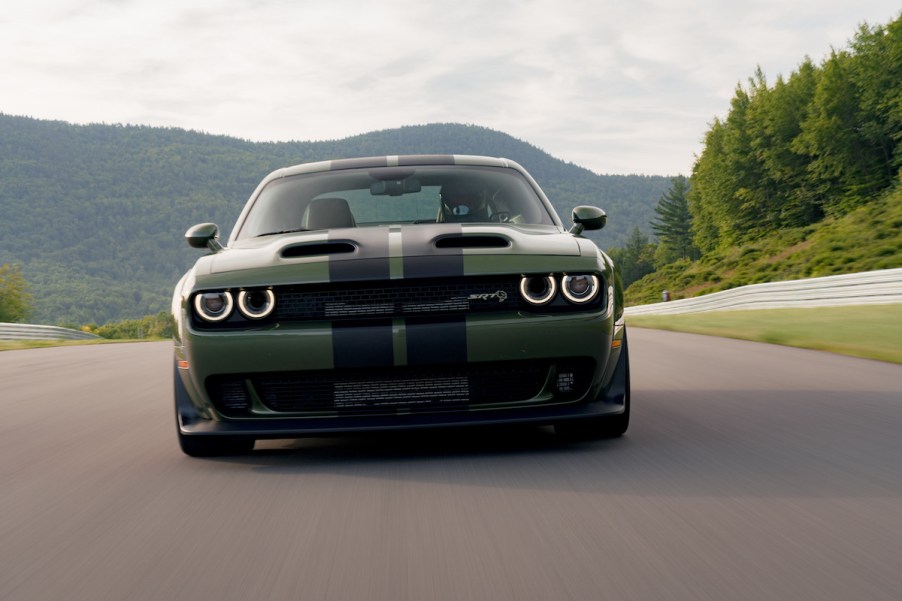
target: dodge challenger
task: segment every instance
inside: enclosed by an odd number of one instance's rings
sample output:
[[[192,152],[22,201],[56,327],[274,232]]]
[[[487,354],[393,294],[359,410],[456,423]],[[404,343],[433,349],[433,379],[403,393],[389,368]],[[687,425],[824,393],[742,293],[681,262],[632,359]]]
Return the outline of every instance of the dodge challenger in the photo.
[[[535,180],[519,164],[506,159],[457,155],[409,155],[323,161],[278,169],[264,178],[249,199],[224,245],[215,223],[198,224],[185,233],[189,246],[208,251],[177,283],[171,304],[175,323],[174,390],[177,433],[182,452],[192,456],[240,454],[252,450],[256,440],[322,436],[365,431],[512,423],[552,424],[559,435],[570,437],[617,437],[628,429],[630,410],[629,360],[621,288],[612,260],[581,233],[604,227],[607,215],[592,205],[573,208],[571,227],[564,224]]]

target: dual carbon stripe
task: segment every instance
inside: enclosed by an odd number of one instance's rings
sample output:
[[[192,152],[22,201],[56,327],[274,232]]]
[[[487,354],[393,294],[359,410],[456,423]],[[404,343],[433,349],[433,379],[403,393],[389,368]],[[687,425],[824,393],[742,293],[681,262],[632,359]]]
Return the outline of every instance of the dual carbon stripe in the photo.
[[[438,318],[406,318],[400,331],[391,319],[334,324],[332,330],[333,361],[335,369],[363,367],[387,367],[397,365],[459,364],[467,362],[467,341],[466,318],[461,316]],[[403,344],[403,349],[394,347]]]
[[[375,319],[333,324],[333,360],[336,368],[463,363],[467,361],[466,318],[462,316],[450,317],[429,316],[399,320]],[[329,262],[330,282],[376,281],[402,277],[406,279],[446,277],[455,278],[465,275],[463,248],[436,248],[432,241],[436,236],[462,235],[461,224],[437,224],[433,227],[424,226],[393,228],[376,227],[356,229],[354,237],[358,252],[330,256]],[[399,234],[401,257],[397,257]]]

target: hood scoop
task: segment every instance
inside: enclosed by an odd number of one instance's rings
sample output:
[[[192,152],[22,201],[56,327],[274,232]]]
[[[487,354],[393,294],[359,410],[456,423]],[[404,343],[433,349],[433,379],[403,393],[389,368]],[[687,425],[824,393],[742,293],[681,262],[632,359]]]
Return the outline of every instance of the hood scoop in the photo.
[[[351,253],[355,252],[357,248],[355,245],[348,242],[322,242],[318,243],[305,244],[290,246],[282,250],[281,255],[284,258],[296,258]]]
[[[495,235],[458,235],[454,236],[444,236],[437,239],[434,244],[436,248],[445,249],[480,248],[507,248],[511,246],[511,241],[506,237]]]

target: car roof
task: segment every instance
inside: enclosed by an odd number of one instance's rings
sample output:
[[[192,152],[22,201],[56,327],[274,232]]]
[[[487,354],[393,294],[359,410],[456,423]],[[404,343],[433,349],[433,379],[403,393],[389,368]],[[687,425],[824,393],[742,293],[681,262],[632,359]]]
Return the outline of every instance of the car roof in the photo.
[[[523,168],[515,162],[507,159],[473,155],[393,155],[331,160],[300,164],[279,169],[266,176],[265,181],[294,175],[350,169],[367,168],[440,165],[461,165],[511,168],[524,172]]]

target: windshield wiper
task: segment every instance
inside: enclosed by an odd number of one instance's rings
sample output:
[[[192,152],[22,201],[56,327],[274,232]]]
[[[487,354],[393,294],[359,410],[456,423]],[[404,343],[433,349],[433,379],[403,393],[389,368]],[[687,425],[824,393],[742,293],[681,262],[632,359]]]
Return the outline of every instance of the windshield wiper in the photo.
[[[257,237],[262,237],[266,236],[283,234],[288,233],[294,233],[308,231],[313,231],[306,228],[295,228],[293,229],[289,229],[277,231],[263,233],[256,236]]]

